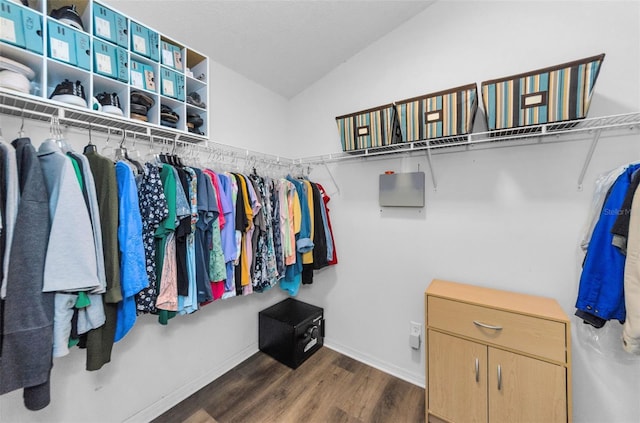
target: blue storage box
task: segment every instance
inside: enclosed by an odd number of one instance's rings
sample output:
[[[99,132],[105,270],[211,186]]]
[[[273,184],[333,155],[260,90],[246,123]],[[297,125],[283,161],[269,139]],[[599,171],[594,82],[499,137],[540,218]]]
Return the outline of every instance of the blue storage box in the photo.
[[[155,61],[159,60],[159,45],[158,47],[159,37],[158,33],[142,25],[132,21],[131,24],[131,51],[142,56],[149,58]]]
[[[0,40],[4,41],[19,47],[24,48],[39,54],[43,54],[42,16],[30,9],[5,0],[0,0]]]
[[[4,41],[20,47],[25,48],[25,42],[22,18],[22,7],[12,2],[1,0],[0,3],[0,23],[1,27],[0,34],[0,39]]]
[[[155,73],[153,67],[143,63],[135,60],[130,60],[130,75],[131,85],[138,88],[150,91],[156,91],[155,79]]]
[[[120,47],[116,47],[117,69],[117,79],[123,82],[129,82],[128,57],[128,51]]]
[[[94,35],[103,39],[111,42],[125,48],[128,48],[128,23],[126,17],[98,3],[94,3],[93,13],[94,23]]]
[[[76,66],[86,70],[91,70],[91,58],[90,39],[89,35],[83,32],[79,31],[74,31],[75,38],[76,56]]]
[[[185,96],[185,77],[183,74],[177,73],[175,74],[176,88],[176,98],[181,101],[185,101],[186,97]]]
[[[76,31],[67,26],[61,24],[54,20],[48,19],[48,56],[52,58],[75,66],[77,65],[76,50],[76,39],[75,35]]]
[[[166,68],[162,68],[160,72],[161,76],[161,94],[165,96],[173,98],[177,98],[178,93],[177,86],[176,88],[177,83],[176,78],[177,74],[176,72]]]
[[[161,94],[168,97],[179,99],[180,92],[182,92],[183,101],[184,99],[184,75],[181,75],[177,72],[163,67],[160,71],[160,89]]]
[[[43,41],[42,20],[42,16],[29,8],[24,8],[22,11],[22,19],[25,41],[25,45],[26,49],[39,54],[43,54]]]
[[[166,41],[161,41],[161,63],[174,69],[179,70],[183,70],[184,66],[183,67],[182,49],[179,47],[171,43]]]
[[[118,56],[116,51],[117,47],[96,39],[94,41],[94,72],[98,74],[112,78],[117,79],[119,74],[118,69]]]

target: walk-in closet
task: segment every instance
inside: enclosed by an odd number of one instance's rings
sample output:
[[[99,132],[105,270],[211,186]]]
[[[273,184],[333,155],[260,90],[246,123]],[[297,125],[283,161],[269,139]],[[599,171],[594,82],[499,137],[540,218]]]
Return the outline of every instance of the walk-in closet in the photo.
[[[130,422],[249,423],[417,422],[446,423],[489,422],[640,423],[640,190],[640,1],[278,1],[0,0],[0,423]]]

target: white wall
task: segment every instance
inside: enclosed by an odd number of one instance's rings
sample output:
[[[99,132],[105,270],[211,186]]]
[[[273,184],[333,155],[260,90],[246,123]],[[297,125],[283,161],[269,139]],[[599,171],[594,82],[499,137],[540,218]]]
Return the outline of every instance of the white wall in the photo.
[[[409,321],[424,322],[423,292],[434,277],[556,298],[568,315],[573,315],[582,258],[578,248],[580,232],[589,212],[593,183],[598,174],[640,157],[637,129],[601,139],[586,175],[583,192],[577,190],[577,183],[591,140],[514,148],[501,148],[433,156],[438,186],[434,192],[424,156],[344,161],[328,165],[339,188],[334,187],[325,169],[317,165],[311,176],[332,193],[331,211],[340,264],[317,274],[312,290],[304,290],[299,298],[324,307],[327,323],[327,345],[424,386],[424,351],[415,352],[408,346]],[[300,157],[340,151],[340,143],[335,124],[335,116],[446,88],[496,78],[606,52],[589,115],[598,116],[637,111],[640,106],[640,11],[638,2],[455,2],[438,2],[400,28],[368,47],[291,101],[289,109],[291,149]],[[600,353],[589,346],[583,324],[572,317],[574,422],[640,422],[640,360],[621,353],[618,322],[609,323],[606,332],[600,332]],[[413,171],[427,171],[426,207],[422,210],[381,208],[377,204],[378,175],[386,170]],[[478,113],[476,129],[481,131],[483,115]]]
[[[111,362],[98,371],[85,372],[85,351],[74,348],[69,356],[55,359],[51,378],[52,394],[51,404],[42,411],[32,412],[24,408],[21,389],[0,397],[0,421],[8,423],[19,422],[89,422],[148,421],[216,378],[258,350],[258,312],[285,297],[278,288],[265,293],[215,302],[192,315],[175,317],[167,326],[158,325],[156,316],[141,316],[128,336],[114,346]],[[282,135],[285,130],[286,100],[220,65],[211,62],[209,106],[212,119],[211,129],[212,140],[240,147],[264,151],[267,144],[274,153],[283,154]],[[48,124],[26,121],[26,132],[36,147],[49,135]],[[15,139],[20,126],[20,119],[1,115],[0,124],[5,140]],[[77,152],[87,143],[86,133],[75,131],[68,132],[66,138]],[[101,149],[106,137],[94,135],[94,141]],[[144,155],[148,147],[142,143],[135,145]]]

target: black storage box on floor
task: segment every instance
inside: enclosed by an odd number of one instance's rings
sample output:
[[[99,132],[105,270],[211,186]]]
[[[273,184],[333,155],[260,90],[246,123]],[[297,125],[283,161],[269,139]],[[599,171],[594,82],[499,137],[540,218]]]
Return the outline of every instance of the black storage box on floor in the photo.
[[[294,369],[299,366],[323,345],[324,333],[324,326],[323,309],[291,298],[287,298],[279,303],[259,312],[259,349],[282,363]]]

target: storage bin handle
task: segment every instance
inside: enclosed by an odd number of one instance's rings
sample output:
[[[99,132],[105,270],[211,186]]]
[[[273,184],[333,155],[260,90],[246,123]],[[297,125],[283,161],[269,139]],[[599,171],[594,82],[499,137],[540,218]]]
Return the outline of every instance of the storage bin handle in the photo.
[[[543,106],[547,105],[547,91],[540,91],[533,93],[525,94],[521,95],[521,108],[524,109]]]
[[[440,110],[428,111],[424,113],[424,119],[426,124],[432,123],[439,122],[443,120],[443,114],[441,108]]]
[[[368,136],[370,133],[369,129],[369,125],[363,125],[365,126],[360,126],[356,128],[356,135],[359,137],[364,136]]]

